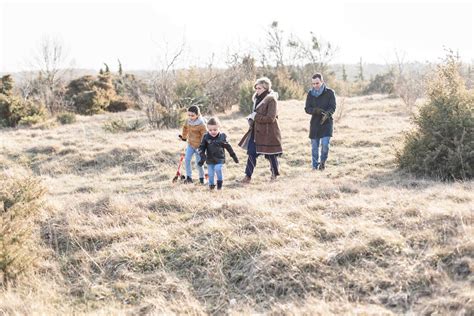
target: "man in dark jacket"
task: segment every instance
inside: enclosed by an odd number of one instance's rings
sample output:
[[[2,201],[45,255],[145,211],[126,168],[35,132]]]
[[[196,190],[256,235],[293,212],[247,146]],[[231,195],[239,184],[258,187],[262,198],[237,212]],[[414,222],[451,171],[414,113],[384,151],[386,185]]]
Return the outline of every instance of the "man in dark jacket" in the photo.
[[[332,116],[336,109],[336,101],[334,91],[325,85],[322,74],[318,73],[312,76],[312,89],[308,92],[305,105],[305,110],[307,114],[311,115],[310,129],[309,138],[311,139],[312,149],[312,166],[313,170],[324,170],[326,161],[328,157],[330,140],[333,132],[333,121]],[[321,144],[321,153],[319,156],[319,146]]]

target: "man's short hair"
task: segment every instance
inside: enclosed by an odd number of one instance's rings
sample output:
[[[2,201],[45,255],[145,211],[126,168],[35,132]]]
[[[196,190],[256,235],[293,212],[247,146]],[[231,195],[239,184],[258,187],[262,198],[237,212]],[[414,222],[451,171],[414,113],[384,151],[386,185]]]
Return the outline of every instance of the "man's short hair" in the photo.
[[[322,82],[323,80],[323,75],[321,73],[317,73],[313,75],[312,78],[312,79],[316,79],[319,78]]]

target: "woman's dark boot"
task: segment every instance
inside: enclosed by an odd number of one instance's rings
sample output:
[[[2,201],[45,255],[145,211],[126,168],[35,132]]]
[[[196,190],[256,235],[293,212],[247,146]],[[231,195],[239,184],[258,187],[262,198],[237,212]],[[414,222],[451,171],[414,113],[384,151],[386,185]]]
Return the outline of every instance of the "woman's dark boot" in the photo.
[[[251,181],[251,177],[247,176],[246,176],[241,180],[239,181],[243,184],[249,184]]]

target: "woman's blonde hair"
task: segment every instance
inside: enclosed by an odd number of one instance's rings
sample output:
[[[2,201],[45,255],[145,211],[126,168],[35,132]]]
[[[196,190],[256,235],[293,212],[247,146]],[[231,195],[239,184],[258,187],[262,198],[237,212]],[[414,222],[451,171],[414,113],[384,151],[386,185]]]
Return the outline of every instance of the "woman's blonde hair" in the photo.
[[[261,85],[265,90],[270,90],[271,88],[271,80],[267,77],[262,77],[257,79],[254,85],[254,87],[255,89],[257,85]]]

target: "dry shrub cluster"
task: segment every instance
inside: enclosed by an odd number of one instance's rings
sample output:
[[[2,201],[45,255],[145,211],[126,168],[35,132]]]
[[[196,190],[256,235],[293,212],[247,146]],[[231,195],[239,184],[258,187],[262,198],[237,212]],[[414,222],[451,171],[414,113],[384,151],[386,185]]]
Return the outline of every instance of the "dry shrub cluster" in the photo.
[[[26,176],[22,177],[14,176],[9,172],[2,172],[0,176],[0,283],[3,287],[7,288],[22,275],[32,270],[37,258],[38,237],[37,220],[42,207],[42,199],[45,193],[45,189],[37,179],[31,176]]]
[[[398,161],[401,168],[422,176],[428,176],[444,180],[471,179],[474,175],[474,115],[473,111],[474,93],[465,89],[464,82],[459,74],[459,63],[453,55],[447,57],[444,64],[439,65],[428,84],[428,102],[420,108],[419,115],[415,118],[416,129],[406,135],[404,147],[398,154]]]

